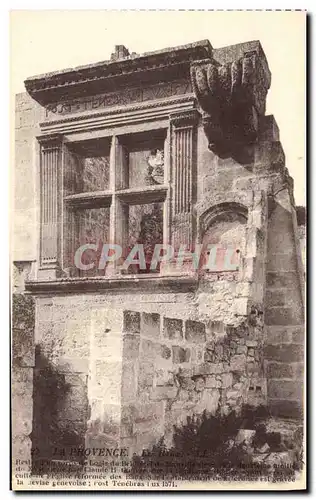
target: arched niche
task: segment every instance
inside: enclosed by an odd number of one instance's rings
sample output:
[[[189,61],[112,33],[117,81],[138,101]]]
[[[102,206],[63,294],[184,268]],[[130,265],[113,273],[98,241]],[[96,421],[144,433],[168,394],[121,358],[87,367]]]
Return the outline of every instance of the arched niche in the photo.
[[[242,258],[246,252],[246,240],[248,213],[246,208],[236,203],[224,203],[213,207],[209,210],[201,217],[200,224],[200,243],[202,246],[200,269],[206,272],[218,272],[238,270],[242,262]]]

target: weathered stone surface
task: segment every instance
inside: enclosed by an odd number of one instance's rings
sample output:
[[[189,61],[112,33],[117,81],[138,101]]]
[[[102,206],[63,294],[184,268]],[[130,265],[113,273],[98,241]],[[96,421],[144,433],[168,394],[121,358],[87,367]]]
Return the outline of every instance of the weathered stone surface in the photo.
[[[196,377],[195,380],[195,390],[198,392],[202,392],[205,388],[206,386],[205,381],[203,377]]]
[[[281,272],[277,271],[279,272],[268,272],[267,275],[267,286],[269,287],[284,288],[295,288],[297,284],[297,277],[295,272],[293,271],[285,272]]]
[[[220,397],[220,393],[218,389],[207,389],[203,391],[201,400],[195,408],[196,413],[201,413],[205,410],[211,414],[213,415],[216,413],[219,403]]]
[[[189,361],[190,359],[190,349],[177,346],[172,346],[172,359],[174,363],[184,363]]]
[[[169,318],[164,318],[163,322],[164,336],[165,336],[170,339],[175,340],[184,338],[183,337],[183,324],[182,320]]]
[[[280,384],[279,380],[268,380],[268,397],[274,399],[283,399],[288,401],[293,400],[300,400],[303,395],[303,391],[302,382],[284,380]]]
[[[218,364],[212,363],[204,363],[202,364],[194,367],[194,375],[202,375],[215,374],[219,374],[223,372],[223,363],[216,363]]]
[[[267,326],[266,328],[267,342],[269,344],[280,344],[287,343],[292,341],[292,327],[282,326]]]
[[[303,408],[302,404],[298,401],[293,400],[289,401],[285,400],[281,400],[269,398],[268,401],[269,408],[272,415],[279,417],[291,418],[298,419],[302,419],[303,415]]]
[[[140,333],[140,314],[139,312],[131,311],[124,311],[124,330],[125,332],[134,333]]]
[[[139,349],[140,341],[139,336],[137,336],[128,334],[123,336],[123,352],[122,354],[123,360],[134,360],[138,359],[139,355]]]
[[[267,360],[285,362],[285,363],[298,362],[302,361],[304,358],[304,350],[303,346],[295,344],[282,344],[280,345],[267,345],[264,350],[264,355]]]
[[[150,399],[160,401],[160,400],[175,399],[178,390],[176,387],[168,386],[163,386],[161,387],[157,387],[152,390],[150,394]]]
[[[266,314],[265,320],[267,325],[294,325],[302,322],[302,317],[298,315],[297,311],[293,310],[292,308],[282,307],[271,307],[267,309]]]
[[[228,388],[232,386],[233,380],[233,375],[230,373],[225,373],[221,375],[222,387],[224,388]]]
[[[189,320],[185,322],[185,337],[187,341],[195,343],[204,343],[206,339],[206,335],[205,324],[201,322],[193,321]]]
[[[244,355],[235,355],[234,357],[233,355],[230,361],[230,369],[233,371],[244,372],[246,364],[246,356]]]
[[[160,315],[155,313],[142,313],[142,335],[156,339],[158,339],[160,335]]]
[[[214,375],[210,375],[205,377],[205,387],[208,388],[220,388],[222,385],[221,381],[217,379],[216,378]]]
[[[281,363],[269,362],[267,366],[267,373],[268,377],[272,379],[276,379],[293,378],[294,373],[294,369],[293,364],[287,363]]]

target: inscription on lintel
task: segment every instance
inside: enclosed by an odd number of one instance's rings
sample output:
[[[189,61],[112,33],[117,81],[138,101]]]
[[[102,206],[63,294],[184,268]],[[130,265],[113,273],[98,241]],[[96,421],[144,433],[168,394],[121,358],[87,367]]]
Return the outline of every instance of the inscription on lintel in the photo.
[[[64,115],[72,113],[77,113],[87,111],[91,111],[102,108],[119,105],[123,105],[168,97],[175,95],[185,94],[191,92],[191,82],[183,81],[165,84],[161,84],[149,87],[135,89],[96,95],[97,96],[84,97],[76,99],[53,103],[46,106],[46,118],[56,115]]]

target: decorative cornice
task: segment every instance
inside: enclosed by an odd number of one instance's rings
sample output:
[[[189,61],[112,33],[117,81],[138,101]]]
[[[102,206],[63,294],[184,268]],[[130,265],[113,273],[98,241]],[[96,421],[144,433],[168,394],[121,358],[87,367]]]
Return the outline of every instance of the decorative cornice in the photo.
[[[34,294],[69,293],[102,292],[110,293],[114,291],[122,292],[126,290],[143,290],[144,292],[157,291],[175,291],[179,293],[185,293],[197,290],[198,278],[190,276],[174,276],[170,277],[158,276],[154,277],[144,276],[131,277],[107,278],[102,277],[86,278],[62,278],[57,280],[45,281],[25,281],[25,290]]]
[[[135,84],[142,85],[159,81],[170,81],[182,76],[187,77],[189,73],[189,68],[191,61],[211,56],[212,48],[208,40],[203,40],[195,43],[144,54],[136,57],[133,56],[115,61],[108,61],[46,74],[28,78],[25,82],[26,91],[36,100],[42,104],[53,102],[66,96],[83,95],[83,88],[86,93],[109,92],[115,89],[130,87]]]

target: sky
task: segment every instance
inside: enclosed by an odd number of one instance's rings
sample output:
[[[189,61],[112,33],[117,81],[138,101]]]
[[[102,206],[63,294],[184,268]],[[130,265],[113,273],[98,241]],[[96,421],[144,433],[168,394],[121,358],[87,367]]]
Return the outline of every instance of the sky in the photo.
[[[273,114],[280,129],[280,137],[286,156],[286,165],[294,181],[294,192],[296,205],[305,205],[305,86],[305,13],[297,11],[142,11],[71,10],[19,11],[11,11],[11,90],[13,94],[25,91],[24,80],[29,76],[91,63],[109,59],[115,45],[124,45],[132,52],[141,53],[208,39],[214,48],[251,40],[260,40],[272,74],[272,83],[268,94],[266,114]]]

